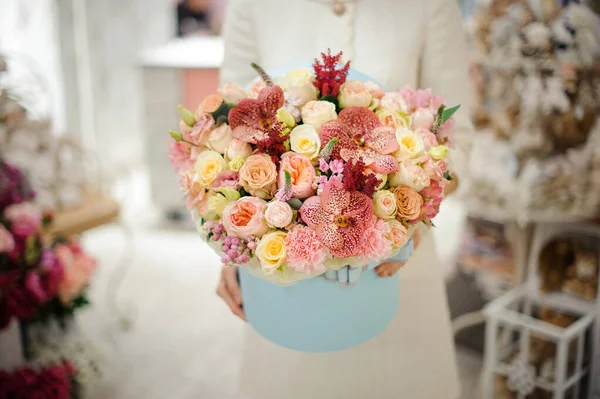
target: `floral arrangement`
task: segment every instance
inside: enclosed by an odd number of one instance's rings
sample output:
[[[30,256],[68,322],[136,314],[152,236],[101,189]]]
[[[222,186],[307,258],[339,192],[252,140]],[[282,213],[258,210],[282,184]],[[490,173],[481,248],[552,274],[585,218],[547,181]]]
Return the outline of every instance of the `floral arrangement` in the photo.
[[[69,362],[45,367],[40,369],[35,369],[28,367],[20,368],[9,374],[0,370],[0,398],[21,399],[27,399],[31,398],[42,399],[72,399],[78,397],[77,390],[77,384],[75,380],[76,370]]]
[[[84,252],[76,239],[72,238],[49,241],[43,234],[44,227],[52,221],[52,214],[41,209],[33,203],[35,196],[23,175],[18,169],[0,161],[0,330],[4,329],[14,318],[23,321],[47,320],[51,318],[63,318],[71,314],[78,308],[88,303],[84,293],[95,267],[95,260]]]
[[[180,178],[182,190],[201,232],[226,265],[244,266],[252,273],[273,282],[287,284],[345,266],[359,267],[391,257],[404,246],[419,223],[432,224],[444,195],[444,187],[450,178],[448,161],[449,149],[452,145],[453,115],[458,107],[446,108],[444,99],[427,90],[414,90],[409,87],[388,93],[372,81],[348,80],[351,64],[340,65],[342,54],[333,55],[329,52],[309,68],[292,69],[283,77],[274,79],[257,65],[252,65],[261,77],[245,89],[231,83],[204,99],[195,112],[179,107],[182,118],[179,131],[170,131],[169,157]]]
[[[497,219],[552,220],[558,215],[566,221],[594,217],[600,210],[600,43],[598,35],[598,23],[591,10],[579,2],[573,2],[564,8],[557,2],[540,2],[516,0],[493,0],[480,7],[468,24],[472,64],[471,71],[476,90],[472,118],[480,132],[471,152],[469,183],[472,187],[466,200],[473,214],[495,215]]]

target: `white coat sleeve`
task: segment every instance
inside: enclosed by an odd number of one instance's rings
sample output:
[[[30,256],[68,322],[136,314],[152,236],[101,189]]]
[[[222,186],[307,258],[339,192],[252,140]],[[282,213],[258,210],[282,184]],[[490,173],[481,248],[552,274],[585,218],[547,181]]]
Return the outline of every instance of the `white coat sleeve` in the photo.
[[[473,130],[469,113],[471,89],[468,74],[468,61],[466,47],[465,33],[459,7],[456,0],[433,0],[430,7],[421,62],[420,75],[420,88],[432,88],[435,94],[444,96],[448,106],[462,105],[460,109],[455,115],[456,127],[454,133],[456,140],[456,150],[453,155],[453,160],[459,174],[466,165],[466,156],[470,147],[469,143],[473,138]]]
[[[244,86],[257,76],[250,64],[253,62],[259,62],[258,55],[258,48],[253,16],[253,0],[230,0],[228,6],[223,29],[224,47],[224,58],[220,73],[221,86],[225,83],[232,82]]]

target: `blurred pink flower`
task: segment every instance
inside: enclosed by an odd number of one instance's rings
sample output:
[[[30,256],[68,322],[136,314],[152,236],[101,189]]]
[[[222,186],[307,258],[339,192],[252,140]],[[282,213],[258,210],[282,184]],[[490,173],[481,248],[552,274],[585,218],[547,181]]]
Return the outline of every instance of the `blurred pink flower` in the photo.
[[[445,99],[440,96],[433,95],[432,88],[413,90],[410,86],[406,86],[399,91],[405,100],[409,109],[409,112],[414,112],[418,108],[428,108],[434,115],[438,110],[438,108],[445,103]]]
[[[178,142],[174,140],[170,140],[169,143],[168,155],[176,173],[180,174],[185,172],[191,169],[194,165],[194,161],[189,144],[182,142]]]
[[[222,188],[226,188],[237,189],[239,185],[239,176],[237,172],[229,171],[224,171],[219,173],[215,179],[210,185],[210,188],[214,190],[218,190]]]
[[[344,189],[342,183],[330,181],[324,189],[320,196],[314,196],[307,199],[300,209],[302,219],[310,228],[315,230],[317,236],[321,241],[331,252],[334,256],[345,258],[359,255],[363,244],[363,235],[365,228],[371,224],[373,215],[372,199],[359,192],[349,192]]]
[[[215,122],[213,117],[206,113],[196,113],[196,122],[192,128],[188,138],[188,135],[184,135],[185,139],[199,146],[201,146],[205,144],[209,134],[215,126]]]
[[[423,198],[424,201],[422,210],[421,219],[422,220],[430,225],[432,219],[439,213],[439,209],[442,201],[444,197],[444,188],[447,182],[444,178],[439,181],[432,180],[430,186],[427,187],[420,192],[419,193]]]
[[[0,225],[0,253],[10,252],[14,249],[15,243],[12,234],[2,225]]]
[[[96,260],[85,253],[77,241],[73,239],[69,244],[62,244],[57,246],[55,250],[58,257],[63,265],[64,273],[63,277],[58,286],[58,295],[61,301],[67,305],[80,295],[84,288],[88,287],[92,275],[96,267]]]
[[[35,205],[31,203],[21,203],[8,206],[5,210],[4,216],[10,223],[10,229],[14,235],[22,237],[28,237],[40,231],[42,224],[42,214],[39,208]]]
[[[286,238],[287,262],[287,266],[299,272],[309,273],[313,271],[323,270],[325,260],[331,257],[327,249],[319,239],[315,231],[307,226],[297,225],[288,234]]]

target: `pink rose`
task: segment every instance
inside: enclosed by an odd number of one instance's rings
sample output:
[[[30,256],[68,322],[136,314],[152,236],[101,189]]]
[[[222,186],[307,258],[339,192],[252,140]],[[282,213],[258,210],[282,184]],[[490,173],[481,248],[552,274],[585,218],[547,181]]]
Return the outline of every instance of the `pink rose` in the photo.
[[[15,243],[11,233],[2,225],[0,225],[0,253],[4,253],[11,252],[14,248]]]
[[[229,144],[225,151],[225,157],[227,161],[230,161],[237,157],[248,158],[252,153],[252,148],[250,144],[242,141],[238,139],[233,139]]]
[[[204,98],[202,102],[197,109],[196,113],[196,117],[204,114],[213,112],[217,110],[223,102],[223,97],[219,94],[214,93]]]
[[[224,154],[227,147],[233,138],[232,128],[227,124],[224,123],[219,126],[215,128],[208,134],[206,146],[220,154]]]
[[[414,164],[409,160],[400,161],[398,172],[391,175],[388,180],[391,186],[394,187],[404,185],[412,188],[418,192],[429,185],[430,181],[430,178],[427,174],[424,169],[419,166]]]
[[[390,228],[387,237],[392,243],[392,247],[396,250],[401,248],[405,246],[409,239],[408,230],[401,222],[395,219],[391,219],[386,221]]]
[[[239,172],[240,183],[248,193],[256,197],[265,199],[273,196],[276,186],[277,173],[276,166],[269,155],[261,153],[252,155],[246,159]]]
[[[280,201],[274,201],[268,204],[265,214],[266,222],[271,226],[277,228],[284,228],[289,225],[292,221],[293,217],[293,211],[291,207],[288,203]]]
[[[190,141],[199,146],[205,145],[209,134],[215,126],[214,118],[210,115],[205,113],[201,113],[196,116],[196,122],[192,128],[191,132],[189,133],[189,137],[183,136],[186,140]]]
[[[411,126],[413,130],[422,129],[431,130],[433,126],[434,120],[434,114],[427,108],[418,108],[412,115],[412,122]]]
[[[436,136],[429,130],[421,128],[415,130],[415,133],[420,134],[418,135],[422,138],[424,145],[424,150],[427,151],[432,147],[434,147],[438,146],[438,142]]]
[[[64,275],[58,286],[58,295],[61,301],[67,305],[80,295],[83,289],[89,285],[92,275],[96,267],[96,260],[85,253],[77,241],[73,240],[68,245],[64,244],[57,246],[55,252],[63,266],[64,270]]]
[[[248,97],[252,99],[257,99],[260,93],[263,89],[267,87],[266,83],[262,80],[258,80],[253,82],[252,82],[249,88]]]
[[[253,236],[259,238],[269,231],[269,227],[264,219],[264,215],[267,205],[265,201],[259,198],[253,197],[244,197],[234,202],[229,203],[223,211],[223,224],[228,234],[239,236],[240,238],[249,239]]]
[[[11,205],[5,209],[5,213],[4,217],[11,223],[11,230],[16,236],[27,237],[39,232],[42,225],[42,214],[38,207],[30,203],[21,203],[17,204]]]
[[[405,100],[402,95],[398,92],[388,92],[382,97],[380,107],[387,109],[397,111],[407,112],[408,110],[407,104]]]
[[[239,86],[233,83],[228,83],[219,90],[220,94],[222,95],[225,102],[232,105],[236,105],[243,99],[247,98],[246,92]]]
[[[308,157],[304,155],[291,152],[286,152],[281,157],[279,176],[279,188],[284,188],[285,184],[285,173],[286,169],[291,175],[292,187],[292,196],[296,198],[306,198],[314,194],[313,184],[316,177],[316,172]]]

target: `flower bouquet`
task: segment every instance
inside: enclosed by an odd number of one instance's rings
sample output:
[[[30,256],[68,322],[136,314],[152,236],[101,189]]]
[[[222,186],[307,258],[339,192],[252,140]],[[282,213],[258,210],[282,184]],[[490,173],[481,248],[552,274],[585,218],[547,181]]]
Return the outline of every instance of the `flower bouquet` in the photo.
[[[392,258],[406,260],[411,234],[419,223],[431,224],[431,220],[438,212],[449,177],[447,156],[452,142],[453,114],[459,107],[446,108],[443,99],[430,91],[407,88],[388,93],[367,77],[339,63],[342,55],[328,52],[310,68],[288,68],[282,77],[273,78],[258,66],[252,65],[261,77],[245,89],[229,83],[202,102],[194,113],[181,107],[180,131],[171,131],[169,154],[198,229],[225,265],[239,266],[245,312],[251,324],[259,333],[284,346],[305,351],[328,351],[353,346],[374,336],[388,324],[397,309],[398,279],[380,279],[372,269],[378,262]],[[353,283],[360,273],[360,281],[351,289],[342,289],[317,276],[345,273],[344,283]]]

